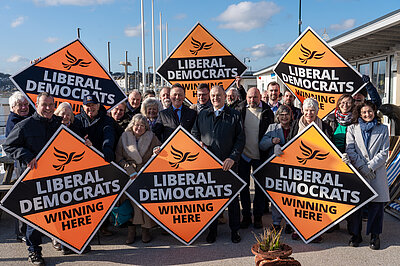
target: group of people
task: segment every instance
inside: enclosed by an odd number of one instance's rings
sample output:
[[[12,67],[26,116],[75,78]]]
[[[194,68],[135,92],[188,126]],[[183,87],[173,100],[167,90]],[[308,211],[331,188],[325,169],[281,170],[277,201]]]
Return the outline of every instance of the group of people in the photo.
[[[352,164],[380,195],[368,204],[367,234],[371,233],[370,248],[379,249],[379,236],[382,232],[384,203],[389,200],[385,163],[388,156],[389,138],[387,127],[381,123],[377,113],[377,105],[381,104],[368,77],[364,77],[372,101],[366,101],[363,94],[352,96],[348,94],[342,95],[338,101],[336,110],[324,122],[318,117],[319,103],[311,97],[304,101],[301,109],[294,106],[294,96],[288,90],[283,93],[281,102],[279,96],[281,89],[278,83],[272,82],[268,84],[265,96],[255,87],[245,90],[241,84],[241,79],[237,76],[236,87],[230,88],[226,93],[223,87],[217,85],[209,88],[208,84],[199,84],[197,90],[198,102],[190,106],[185,103],[185,89],[179,84],[161,88],[158,99],[153,91],[146,91],[143,96],[139,91],[135,90],[130,93],[126,102],[122,102],[109,112],[92,96],[85,96],[80,113],[74,116],[71,106],[67,103],[62,103],[55,109],[54,98],[46,92],[40,93],[37,97],[35,113],[22,93],[16,91],[10,99],[11,112],[7,124],[7,138],[3,146],[4,151],[24,168],[28,167],[32,169],[37,167],[36,157],[60,125],[64,124],[85,140],[85,144],[94,147],[104,154],[104,159],[109,162],[114,161],[131,174],[139,171],[150,158],[159,152],[159,147],[174,131],[180,125],[188,131],[205,147],[213,153],[223,162],[222,169],[235,171],[247,184],[240,194],[240,200],[237,196],[228,207],[229,224],[232,242],[237,243],[241,241],[239,229],[248,228],[251,224],[255,229],[264,227],[262,217],[270,205],[263,191],[256,186],[252,208],[249,185],[251,173],[273,154],[280,156],[283,152],[281,147],[313,121],[333,142],[343,154],[343,161]],[[126,244],[135,243],[137,227],[141,227],[141,238],[144,243],[150,242],[152,238],[150,230],[156,223],[132,202],[134,210],[132,219],[128,223],[128,233]],[[40,265],[44,264],[41,252],[41,233],[27,225],[26,232],[22,231],[23,226],[18,222],[16,229],[19,240],[24,237],[29,250],[29,259],[33,264]],[[362,210],[352,215],[348,220],[351,235],[350,246],[358,246],[361,242]],[[218,219],[210,225],[206,241],[211,244],[216,241]],[[282,217],[279,212],[272,205],[273,228],[280,230]],[[113,234],[106,227],[110,224],[105,222],[99,231],[105,236]],[[65,254],[73,253],[54,241],[54,246]],[[284,232],[292,233],[291,227],[287,225]],[[299,236],[293,232],[292,237],[297,240]]]

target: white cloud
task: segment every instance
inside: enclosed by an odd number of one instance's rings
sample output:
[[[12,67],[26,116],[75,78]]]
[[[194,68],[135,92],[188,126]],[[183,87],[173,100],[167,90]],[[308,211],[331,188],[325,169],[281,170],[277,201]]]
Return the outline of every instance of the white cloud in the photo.
[[[30,60],[19,55],[14,55],[10,57],[7,60],[7,62],[11,63],[26,62]]]
[[[251,57],[254,61],[256,61],[263,58],[270,57],[275,57],[283,55],[283,54],[287,49],[290,45],[290,43],[285,43],[281,44],[277,44],[273,47],[269,47],[264,44],[258,44],[253,46],[249,48],[246,48],[245,51],[250,53]]]
[[[124,31],[125,35],[128,37],[136,37],[141,36],[141,24],[139,24],[139,25],[131,27],[126,27]],[[145,24],[146,26],[146,23]]]
[[[65,5],[85,6],[94,5],[99,5],[106,4],[114,2],[114,0],[33,0],[35,4],[40,5],[50,6]]]
[[[21,16],[20,16],[11,23],[11,27],[13,28],[17,27],[21,25],[25,22],[26,18],[27,17]]]
[[[329,28],[333,30],[338,31],[347,30],[353,28],[355,25],[355,19],[348,19],[343,21],[339,24],[331,24]]]
[[[49,37],[45,39],[45,42],[52,43],[54,43],[58,41],[58,38],[56,37]]]
[[[233,29],[237,31],[249,31],[253,29],[258,28],[264,27],[271,17],[276,14],[280,12],[281,8],[273,2],[261,1],[256,3],[252,2],[245,1],[237,4],[233,4],[228,7],[225,11],[216,18],[219,21],[221,21],[220,28]]]
[[[182,20],[186,18],[187,16],[187,14],[183,13],[181,13],[174,16],[176,17],[173,17],[177,20]]]

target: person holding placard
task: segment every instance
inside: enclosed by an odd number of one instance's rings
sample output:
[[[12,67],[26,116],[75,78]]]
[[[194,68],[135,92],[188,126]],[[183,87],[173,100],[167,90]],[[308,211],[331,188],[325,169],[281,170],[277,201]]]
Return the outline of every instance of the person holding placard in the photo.
[[[379,236],[382,232],[383,224],[384,207],[385,203],[389,201],[389,192],[386,168],[386,161],[388,157],[389,149],[389,136],[388,127],[380,122],[380,120],[377,116],[377,109],[374,103],[367,101],[357,107],[357,118],[356,123],[349,126],[346,135],[346,152],[343,156],[343,161],[347,163],[351,163],[360,173],[379,195],[367,205],[368,209],[368,218],[366,234],[371,234],[370,248],[375,250],[380,249],[380,240]],[[349,242],[349,246],[358,247],[362,241],[361,231],[362,227],[362,210],[358,210],[352,216],[351,230],[352,236]]]

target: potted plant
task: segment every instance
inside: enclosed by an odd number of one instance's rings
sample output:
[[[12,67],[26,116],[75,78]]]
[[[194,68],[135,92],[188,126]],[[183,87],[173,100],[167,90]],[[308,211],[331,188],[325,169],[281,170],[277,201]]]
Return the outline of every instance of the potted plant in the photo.
[[[289,256],[292,254],[292,248],[288,245],[281,243],[280,241],[282,230],[277,231],[272,226],[272,229],[264,228],[263,233],[257,235],[253,232],[254,235],[257,242],[252,246],[251,251],[255,256],[255,260],[256,266],[269,265],[300,265],[300,263]]]

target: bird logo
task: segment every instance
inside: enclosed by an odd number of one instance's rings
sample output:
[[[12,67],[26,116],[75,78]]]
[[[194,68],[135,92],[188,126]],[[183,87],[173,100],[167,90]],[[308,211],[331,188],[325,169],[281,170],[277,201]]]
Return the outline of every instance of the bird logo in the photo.
[[[305,64],[307,64],[308,60],[315,59],[320,59],[324,57],[325,52],[321,53],[316,53],[319,51],[312,51],[308,49],[304,46],[301,43],[301,47],[300,49],[303,54],[304,57],[307,57],[305,58],[303,58],[299,57],[300,61]]]
[[[91,61],[87,62],[83,61],[85,59],[78,59],[67,50],[67,52],[65,55],[69,63],[66,63],[62,62],[63,67],[68,70],[70,70],[72,66],[88,67],[91,63]]]
[[[194,161],[196,160],[199,153],[191,155],[190,156],[190,152],[186,152],[184,153],[178,150],[171,145],[172,150],[174,150],[170,152],[177,161],[175,162],[169,162],[170,166],[176,169],[178,168],[180,164],[186,161]]]
[[[322,154],[319,150],[317,150],[313,151],[312,149],[304,144],[302,140],[300,148],[302,150],[302,154],[306,157],[302,158],[296,155],[296,157],[299,163],[301,163],[304,165],[306,164],[308,160],[316,159],[317,160],[322,160],[326,159],[330,152]]]
[[[192,37],[191,36],[192,41],[191,42],[193,46],[196,50],[190,50],[190,51],[193,55],[197,55],[199,51],[204,50],[208,50],[212,48],[213,43],[209,44],[208,44],[205,42],[200,42],[196,40]]]
[[[60,150],[55,147],[54,146],[55,153],[52,153],[59,159],[56,159],[60,162],[64,162],[62,164],[58,165],[53,165],[53,168],[58,171],[64,171],[65,166],[70,163],[79,161],[82,159],[85,152],[85,151],[79,154],[76,154],[76,152],[72,152],[68,154],[69,153]]]

